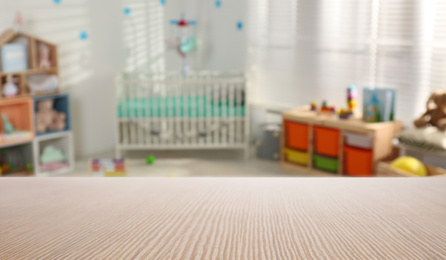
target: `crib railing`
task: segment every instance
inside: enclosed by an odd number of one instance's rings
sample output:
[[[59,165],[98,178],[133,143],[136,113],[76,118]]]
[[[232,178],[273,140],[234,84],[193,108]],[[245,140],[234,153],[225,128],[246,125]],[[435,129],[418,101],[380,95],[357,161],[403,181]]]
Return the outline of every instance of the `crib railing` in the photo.
[[[122,73],[117,78],[117,156],[121,156],[121,151],[125,150],[160,149],[242,149],[248,149],[248,112],[246,87],[244,74],[239,72],[204,71],[184,76],[179,73],[163,73],[157,74],[135,73]]]

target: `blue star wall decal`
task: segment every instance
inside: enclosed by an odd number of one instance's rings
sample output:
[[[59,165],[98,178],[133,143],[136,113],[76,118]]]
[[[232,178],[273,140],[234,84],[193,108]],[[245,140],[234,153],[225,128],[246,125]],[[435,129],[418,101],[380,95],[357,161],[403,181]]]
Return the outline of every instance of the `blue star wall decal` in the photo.
[[[125,12],[123,13],[127,16],[130,16],[131,12],[131,8],[129,7],[125,7],[123,11]]]
[[[88,39],[88,32],[84,30],[82,30],[79,35],[79,37],[81,40],[85,40]]]
[[[239,21],[238,20],[237,25],[238,30],[242,30],[243,28],[243,22]]]

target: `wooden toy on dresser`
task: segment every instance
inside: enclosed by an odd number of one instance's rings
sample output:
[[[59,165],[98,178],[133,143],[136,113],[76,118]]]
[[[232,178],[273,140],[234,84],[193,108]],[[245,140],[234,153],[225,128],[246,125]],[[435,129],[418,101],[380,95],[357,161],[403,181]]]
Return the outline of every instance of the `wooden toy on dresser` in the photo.
[[[284,126],[282,138],[282,150],[281,163],[284,168],[300,172],[326,176],[373,176],[376,171],[376,164],[390,155],[393,147],[392,141],[394,134],[401,130],[402,125],[399,121],[375,123],[366,123],[359,117],[352,116],[348,119],[340,119],[336,116],[327,116],[319,114],[307,107],[286,111],[282,114]]]
[[[73,169],[74,164],[73,147],[70,119],[69,99],[67,94],[60,94],[57,49],[55,45],[27,34],[7,29],[0,37],[0,152],[0,176],[10,176],[20,174],[29,174],[44,175],[68,172]]]

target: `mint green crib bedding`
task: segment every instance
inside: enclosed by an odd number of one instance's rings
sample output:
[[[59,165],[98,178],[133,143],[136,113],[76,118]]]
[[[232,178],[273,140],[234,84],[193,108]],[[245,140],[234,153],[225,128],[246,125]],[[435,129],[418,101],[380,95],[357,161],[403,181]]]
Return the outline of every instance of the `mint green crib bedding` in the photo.
[[[227,117],[232,116],[237,117],[241,117],[245,115],[245,108],[244,101],[235,99],[233,100],[210,100],[209,105],[207,96],[185,96],[179,97],[166,97],[140,98],[121,100],[118,101],[118,114],[120,118],[132,118],[175,117],[195,118],[218,117]]]

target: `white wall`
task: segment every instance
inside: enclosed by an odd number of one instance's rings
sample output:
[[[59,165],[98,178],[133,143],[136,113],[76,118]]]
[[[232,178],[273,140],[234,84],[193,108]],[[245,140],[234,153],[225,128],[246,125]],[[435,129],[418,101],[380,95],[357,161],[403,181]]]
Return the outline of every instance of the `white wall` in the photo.
[[[71,95],[72,107],[72,122],[75,139],[76,157],[87,157],[113,150],[115,142],[115,97],[114,76],[128,66],[132,45],[128,41],[128,29],[123,12],[123,6],[132,5],[132,13],[137,14],[135,34],[144,36],[147,41],[140,41],[136,48],[143,48],[137,53],[146,53],[151,46],[148,32],[147,14],[138,9],[150,8],[160,0],[140,0],[136,1],[120,0],[61,0],[61,4],[56,4],[51,0],[0,0],[0,32],[11,26],[16,11],[20,11],[25,19],[24,31],[58,44],[62,88]],[[196,19],[199,26],[204,26],[203,43],[198,52],[194,54],[193,63],[204,69],[244,69],[244,53],[245,49],[244,32],[236,30],[236,22],[245,15],[245,5],[236,0],[222,1],[222,7],[217,11],[213,1],[191,0],[184,5],[186,9],[177,1],[167,1],[165,20],[168,29],[167,21],[178,17],[183,9],[189,18]],[[175,52],[167,52],[167,69],[179,69],[181,65]],[[84,29],[91,35],[87,41],[79,40],[79,32]]]

